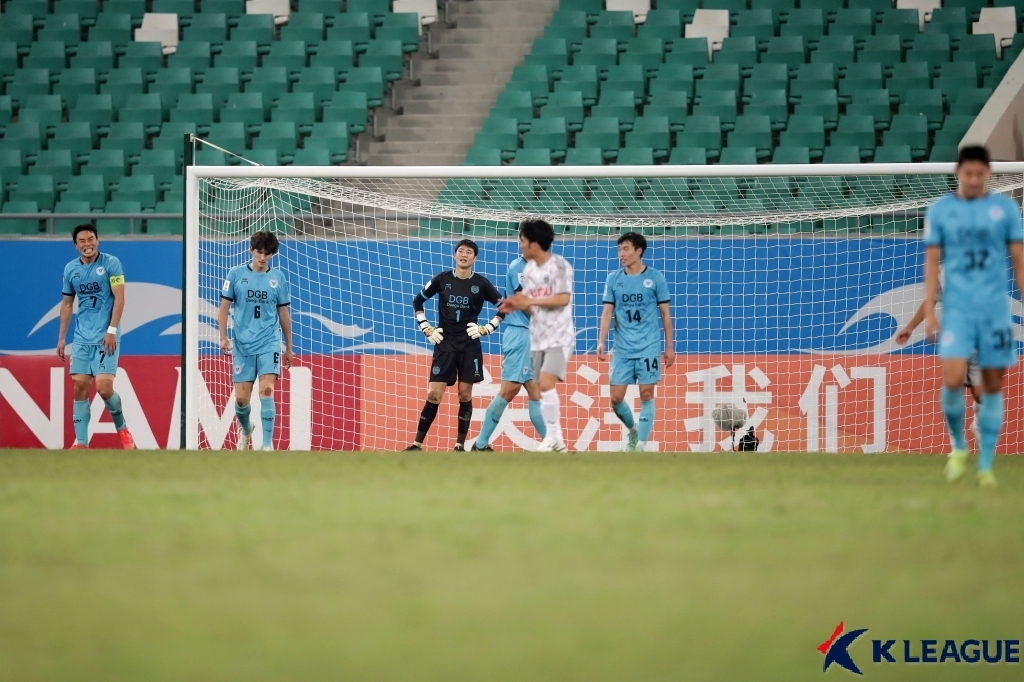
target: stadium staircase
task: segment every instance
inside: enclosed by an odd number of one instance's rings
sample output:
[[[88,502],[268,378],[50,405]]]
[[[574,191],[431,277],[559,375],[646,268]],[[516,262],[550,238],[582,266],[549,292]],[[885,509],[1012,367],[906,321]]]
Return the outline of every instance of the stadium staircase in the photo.
[[[462,161],[490,108],[516,66],[522,63],[534,40],[540,37],[558,5],[558,0],[474,0],[452,4],[451,18],[459,28],[454,31],[439,31],[433,47],[437,59],[424,59],[421,52],[414,63],[414,75],[419,81],[419,87],[402,86],[398,93],[401,115],[383,110],[381,120],[386,140],[369,144],[365,160],[370,165],[457,165]]]

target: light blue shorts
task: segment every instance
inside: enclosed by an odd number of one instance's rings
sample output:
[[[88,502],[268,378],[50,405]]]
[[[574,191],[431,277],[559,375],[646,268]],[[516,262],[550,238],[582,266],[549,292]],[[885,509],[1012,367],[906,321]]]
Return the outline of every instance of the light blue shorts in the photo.
[[[528,327],[508,326],[502,330],[502,381],[525,383],[533,379],[533,369],[530,348],[530,336]]]
[[[74,343],[72,347],[70,370],[71,375],[80,374],[94,376],[101,374],[116,374],[120,349],[120,339],[118,335],[118,341],[114,354],[108,353],[105,347],[99,344],[93,345],[86,345]]]
[[[276,351],[254,355],[242,356],[237,355],[233,356],[233,383],[255,382],[258,377],[271,374],[280,376],[281,353]]]
[[[650,385],[657,384],[661,378],[661,360],[659,356],[640,358],[623,358],[613,353],[610,365],[610,385],[630,385],[636,383],[643,385]]]
[[[939,354],[942,359],[959,358],[970,361],[973,353],[977,350],[977,364],[981,369],[996,368],[1005,368],[1015,365],[1017,361],[1017,347],[1012,320],[1009,316],[975,317],[964,316],[947,310],[944,315],[939,341]]]

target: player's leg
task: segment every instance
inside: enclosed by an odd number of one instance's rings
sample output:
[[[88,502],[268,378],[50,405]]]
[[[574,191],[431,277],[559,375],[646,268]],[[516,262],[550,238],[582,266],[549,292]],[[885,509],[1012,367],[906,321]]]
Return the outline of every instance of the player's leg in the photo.
[[[259,380],[259,389],[261,413],[262,435],[262,441],[261,450],[272,450],[275,425],[276,421],[276,406],[274,392],[276,381],[280,375],[281,352],[276,352],[260,354],[257,358],[257,373]]]
[[[968,454],[964,430],[964,420],[966,409],[962,388],[967,369],[967,362],[965,358],[950,357],[942,360],[943,383],[942,394],[942,409],[952,443],[952,451],[949,456],[946,467],[947,480],[955,481],[963,475],[966,459]]]
[[[979,323],[978,363],[981,369],[982,398],[977,417],[981,437],[979,450],[978,481],[981,485],[994,486],[996,482],[993,472],[995,451],[1002,428],[1004,417],[1003,386],[1006,369],[1017,362],[1015,340],[1011,318],[991,320],[985,320]]]
[[[493,398],[485,413],[482,426],[472,450],[489,450],[491,437],[508,405],[519,393],[524,383],[532,381],[532,361],[530,356],[528,328],[509,327],[503,332],[502,343],[502,370],[501,383],[498,394]],[[536,395],[536,410],[534,410],[534,398],[531,396],[531,422],[535,411],[541,423],[540,413],[539,392],[535,391]]]
[[[560,418],[560,402],[556,385],[566,377],[568,353],[564,350],[555,348],[533,353],[534,367],[534,374],[538,377],[541,394],[541,409],[545,424],[547,434],[538,451],[563,451],[567,449],[563,437]]]
[[[95,367],[98,367],[98,346],[74,344],[72,348],[70,370],[73,381],[73,424],[76,442],[72,445],[72,449],[87,448],[89,439],[88,434],[88,429],[91,417],[90,411],[89,394],[95,372]]]
[[[541,394],[539,385],[537,381],[531,378],[524,384],[528,397],[528,411],[531,422],[542,441],[546,436],[547,430],[543,418],[541,407]],[[531,364],[531,377],[532,375],[532,362]]]
[[[251,396],[254,384],[257,379],[257,356],[245,356],[235,355],[232,359],[232,376],[235,392],[235,413],[239,426],[239,430],[236,449],[246,451],[250,449],[251,443],[251,436],[254,429],[251,419]]]
[[[473,385],[484,381],[482,345],[478,343],[460,353],[457,361],[458,383],[458,396],[459,404],[457,424],[457,441],[454,451],[465,451],[465,442],[472,419],[473,409],[472,397]]]
[[[457,376],[454,353],[443,351],[435,350],[429,374],[427,396],[418,421],[417,431],[414,441],[406,450],[410,451],[421,450],[427,434],[437,415],[440,403],[447,387],[455,384]]]
[[[465,441],[467,437],[473,414],[472,392],[473,384],[465,381],[458,381],[458,395],[459,405],[457,421],[457,442],[454,449],[456,451],[465,451]]]
[[[634,370],[635,360],[620,357],[613,353],[610,365],[609,380],[609,391],[611,406],[615,414],[627,429],[627,451],[632,451],[636,449],[639,438],[634,417],[631,411],[624,401],[628,386],[637,382]]]
[[[503,379],[501,383],[497,394],[486,409],[481,429],[471,449],[479,451],[493,450],[489,444],[494,431],[499,423],[502,415],[509,404],[518,394],[522,388],[522,384],[511,381],[507,381]]]
[[[655,413],[655,386],[660,382],[661,376],[660,359],[656,356],[652,358],[643,358],[636,361],[636,372],[640,395],[641,405],[638,427],[638,433],[639,441],[637,447],[639,451],[644,451],[653,428]]]
[[[968,367],[964,384],[965,388],[968,388],[974,401],[974,416],[971,420],[969,428],[979,448],[981,438],[978,423],[978,414],[979,408],[982,398],[982,388],[981,369],[978,363],[977,353],[974,352],[968,362]]]
[[[114,423],[123,448],[129,450],[136,449],[136,445],[124,419],[121,400],[114,388],[114,383],[118,365],[120,345],[118,345],[114,353],[107,353],[105,348],[101,347],[100,352],[98,370],[96,376],[96,384],[97,392],[104,401],[106,407]]]

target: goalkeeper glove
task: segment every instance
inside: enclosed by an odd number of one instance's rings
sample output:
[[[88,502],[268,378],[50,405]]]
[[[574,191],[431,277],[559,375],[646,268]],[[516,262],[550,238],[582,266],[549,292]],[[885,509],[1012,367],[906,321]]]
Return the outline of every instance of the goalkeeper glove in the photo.
[[[421,331],[433,345],[439,344],[443,339],[443,329],[432,327],[427,320],[424,313],[418,312],[416,315],[417,322]]]
[[[488,335],[494,332],[502,320],[497,316],[484,325],[479,325],[474,322],[467,323],[467,334],[472,339],[478,339],[482,336]]]

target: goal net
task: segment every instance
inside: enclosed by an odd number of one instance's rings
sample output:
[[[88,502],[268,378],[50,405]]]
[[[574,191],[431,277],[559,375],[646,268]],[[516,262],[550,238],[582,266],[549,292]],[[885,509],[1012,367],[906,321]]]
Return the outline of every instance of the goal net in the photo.
[[[678,452],[731,450],[735,437],[714,414],[738,416],[739,434],[753,427],[762,451],[882,452],[900,451],[944,452],[949,446],[939,404],[939,363],[921,325],[905,347],[896,344],[896,332],[911,320],[923,298],[923,215],[928,205],[955,186],[951,165],[743,166],[363,168],[357,167],[189,167],[187,177],[184,419],[187,447],[235,448],[231,360],[219,351],[217,320],[221,284],[229,268],[249,261],[249,237],[260,229],[280,235],[281,249],[271,263],[290,284],[296,361],[277,384],[277,449],[396,450],[411,442],[429,379],[431,347],[413,321],[411,299],[433,275],[452,267],[455,241],[471,236],[481,247],[476,269],[504,292],[507,265],[518,255],[517,224],[527,218],[544,218],[557,228],[553,251],[566,257],[576,269],[573,300],[577,337],[567,379],[560,391],[566,444],[577,451],[622,449],[624,431],[608,404],[608,365],[595,355],[605,278],[618,267],[616,236],[637,231],[650,241],[644,262],[662,272],[670,286],[676,363],[663,371],[651,448]],[[491,443],[498,450],[528,450],[539,442],[529,422],[525,390],[507,409]],[[483,340],[485,381],[475,386],[472,440],[500,384],[501,332]],[[1000,451],[1021,452],[1024,410],[1015,369],[1009,376],[1006,427]],[[447,392],[425,448],[449,451],[455,443],[457,403],[454,387]],[[990,189],[1020,198],[1024,165],[995,164]],[[629,388],[626,404],[639,410],[637,387]],[[427,317],[436,321],[436,298],[427,303]],[[1018,335],[1022,304],[1013,299]]]

